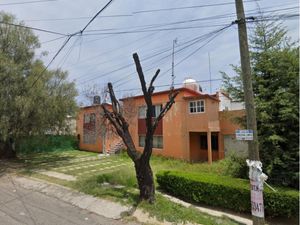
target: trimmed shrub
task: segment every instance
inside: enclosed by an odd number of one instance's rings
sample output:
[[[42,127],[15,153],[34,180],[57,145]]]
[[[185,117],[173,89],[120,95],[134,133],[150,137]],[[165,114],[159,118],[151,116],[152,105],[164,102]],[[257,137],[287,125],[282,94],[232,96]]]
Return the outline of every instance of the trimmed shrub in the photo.
[[[250,193],[249,182],[248,180],[216,175],[215,174],[201,173],[192,173],[172,171],[161,171],[156,174],[158,185],[159,183],[160,188],[174,195],[189,201],[199,203],[203,203],[207,205],[221,207],[233,210],[239,212],[251,212],[250,201]],[[266,215],[271,217],[280,216],[289,217],[298,215],[299,205],[299,196],[298,191],[289,189],[282,189],[276,188],[277,192],[267,189],[264,190],[264,202]]]
[[[249,169],[246,163],[246,157],[240,156],[234,153],[232,153],[224,160],[225,162],[225,171],[228,175],[236,178],[240,178],[247,179],[248,177],[248,173]]]
[[[19,140],[17,144],[17,152],[20,153],[45,152],[47,152],[61,150],[72,150],[77,149],[77,142],[78,142],[75,136],[63,135],[42,135],[38,136],[33,136],[25,137]]]

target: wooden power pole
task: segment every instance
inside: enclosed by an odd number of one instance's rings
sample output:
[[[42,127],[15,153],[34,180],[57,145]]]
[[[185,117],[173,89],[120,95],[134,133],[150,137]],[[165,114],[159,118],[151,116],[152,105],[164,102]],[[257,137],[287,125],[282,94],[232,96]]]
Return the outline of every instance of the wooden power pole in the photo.
[[[254,99],[252,83],[251,75],[250,60],[248,42],[247,38],[247,34],[246,21],[244,12],[243,1],[241,0],[235,0],[237,17],[238,29],[239,38],[240,56],[241,61],[242,75],[244,94],[245,105],[246,109],[247,125],[247,129],[253,130],[253,140],[248,142],[248,147],[250,161],[251,160],[259,161],[259,149],[257,131],[256,114],[254,104]],[[259,225],[264,224],[264,217],[258,217],[253,215],[253,225]]]

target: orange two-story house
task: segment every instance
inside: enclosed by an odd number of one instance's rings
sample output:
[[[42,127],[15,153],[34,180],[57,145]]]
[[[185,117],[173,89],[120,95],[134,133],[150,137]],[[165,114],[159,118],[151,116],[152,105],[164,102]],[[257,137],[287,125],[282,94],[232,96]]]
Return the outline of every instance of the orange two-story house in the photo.
[[[89,151],[101,153],[111,153],[116,150],[116,148],[120,147],[121,139],[117,136],[112,127],[109,123],[108,120],[103,117],[103,110],[100,104],[96,104],[80,108],[79,112],[77,116],[76,127],[76,132],[79,143],[79,149]],[[111,104],[104,103],[107,109],[111,110]]]
[[[243,110],[229,110],[226,101],[221,100],[224,98],[230,102],[230,98],[220,93],[213,95],[205,94],[199,91],[196,84],[188,84],[183,87],[174,90],[179,92],[174,105],[160,122],[154,134],[153,141],[153,154],[181,159],[193,162],[200,161],[206,161],[211,162],[214,160],[223,159],[225,150],[224,141],[229,143],[231,148],[236,145],[234,138],[235,130],[240,128],[239,125],[233,122],[233,118],[243,115]],[[141,95],[122,99],[125,109],[127,104],[128,105],[137,109],[135,114],[131,115],[130,130],[131,135],[138,150],[142,152],[145,141],[146,127],[145,123],[146,107],[143,95]],[[169,90],[154,93],[152,97],[153,107],[153,116],[157,116],[163,106],[168,100]],[[238,146],[238,147],[246,148],[246,145]]]

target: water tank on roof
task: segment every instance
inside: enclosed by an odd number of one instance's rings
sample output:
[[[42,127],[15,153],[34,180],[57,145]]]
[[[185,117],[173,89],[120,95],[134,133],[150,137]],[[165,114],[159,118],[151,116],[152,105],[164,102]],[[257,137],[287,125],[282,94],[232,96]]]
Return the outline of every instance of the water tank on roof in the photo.
[[[197,81],[191,78],[186,78],[188,79],[185,79],[183,83],[183,87],[188,88],[195,91],[200,92],[202,92],[202,90],[201,86],[197,84]]]
[[[102,104],[101,103],[101,97],[99,96],[94,96],[93,100],[93,104],[96,105]]]

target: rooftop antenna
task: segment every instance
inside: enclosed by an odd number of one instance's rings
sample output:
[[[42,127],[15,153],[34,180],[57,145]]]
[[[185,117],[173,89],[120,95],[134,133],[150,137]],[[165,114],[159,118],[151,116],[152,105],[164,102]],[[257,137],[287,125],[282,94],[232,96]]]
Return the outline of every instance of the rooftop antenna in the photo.
[[[210,53],[208,52],[209,67],[209,76],[210,90],[210,94],[212,94],[212,85],[211,70],[211,66]]]
[[[173,90],[174,88],[174,82],[175,78],[174,71],[174,57],[175,53],[174,55],[175,51],[174,53],[175,48],[175,44],[177,44],[177,38],[173,40],[173,44],[172,59],[172,73],[171,77],[172,79],[171,88],[169,89]]]

